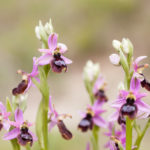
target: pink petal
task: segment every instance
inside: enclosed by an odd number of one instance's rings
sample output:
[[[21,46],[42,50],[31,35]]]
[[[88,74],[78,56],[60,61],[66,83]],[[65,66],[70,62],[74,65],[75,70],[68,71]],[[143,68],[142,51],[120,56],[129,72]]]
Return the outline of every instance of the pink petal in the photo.
[[[140,80],[138,79],[133,75],[132,80],[131,78],[130,89],[132,91],[139,91],[141,84],[140,85]]]
[[[45,65],[50,64],[50,63],[52,60],[53,59],[52,55],[48,54],[46,54],[44,55],[39,57],[37,61],[38,65],[42,65],[41,66]]]
[[[59,49],[61,54],[65,53],[67,50],[68,49],[66,45],[62,43],[58,43],[58,45],[57,45]]]
[[[136,100],[135,103],[138,107],[138,111],[141,111],[150,113],[150,106],[142,101],[143,100]]]
[[[15,121],[20,124],[22,124],[24,122],[23,118],[23,114],[22,110],[18,109],[15,111]]]
[[[71,64],[72,62],[73,61],[61,55],[61,57],[65,62],[67,64]]]
[[[20,129],[19,128],[15,128],[9,132],[8,133],[4,135],[3,139],[6,140],[10,140],[15,138],[19,135],[20,131]]]
[[[93,92],[96,93],[101,87],[104,83],[104,79],[102,75],[100,75],[96,81],[94,85]]]
[[[116,108],[120,108],[125,102],[126,104],[126,99],[119,99],[117,100],[111,104],[111,107]]]
[[[142,60],[148,57],[146,56],[139,56],[141,57],[137,57],[135,61],[133,63],[135,72],[136,70],[137,72],[138,67],[138,63]]]
[[[136,96],[136,100],[139,100],[147,96],[147,93],[137,93]]]
[[[30,72],[30,77],[34,77],[38,75],[38,69],[37,58],[35,57],[33,57],[33,68],[31,74]]]
[[[135,63],[137,64],[144,59],[148,57],[146,56],[140,56],[136,58]]]
[[[58,123],[51,121],[49,124],[49,131],[51,131],[51,129]]]
[[[94,116],[93,121],[97,126],[106,128],[106,123],[104,119],[100,117],[95,117]]]
[[[57,43],[58,35],[55,33],[54,33],[50,35],[48,39],[48,45],[50,50],[55,50],[57,47]]]
[[[40,52],[52,54],[52,53],[53,52],[48,49],[39,49]]]
[[[21,128],[20,127],[21,124],[17,122],[12,121],[8,121],[9,124],[17,128]]]

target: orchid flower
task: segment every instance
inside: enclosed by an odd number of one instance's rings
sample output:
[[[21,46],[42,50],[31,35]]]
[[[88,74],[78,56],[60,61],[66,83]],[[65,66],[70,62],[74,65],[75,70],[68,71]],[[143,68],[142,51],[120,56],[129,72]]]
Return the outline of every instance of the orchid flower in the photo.
[[[12,91],[13,95],[16,95],[21,94],[27,91],[28,91],[29,88],[33,85],[32,80],[32,78],[34,78],[38,81],[40,80],[36,77],[38,74],[38,68],[37,61],[36,57],[33,57],[33,68],[31,73],[27,73],[23,71],[19,70],[18,69],[18,74],[21,74],[22,76],[22,80],[20,84],[19,83],[18,87],[14,88]]]
[[[72,138],[72,134],[66,127],[63,121],[63,119],[67,117],[71,117],[70,115],[66,114],[58,114],[52,105],[51,99],[51,95],[49,98],[49,110],[50,108],[49,115],[49,119],[50,121],[49,126],[49,130],[51,130],[54,126],[58,125],[57,126],[61,134],[64,139],[69,140]]]
[[[136,78],[133,76],[131,80],[130,86],[130,90],[128,91],[124,90],[120,90],[119,96],[117,100],[114,103],[113,101],[112,107],[116,108],[117,111],[110,117],[110,121],[112,121],[117,120],[119,116],[124,117],[122,116],[127,115],[132,119],[136,117],[141,118],[145,118],[149,116],[150,112],[150,106],[142,101],[142,98],[146,96],[148,94],[144,93],[141,93],[139,92],[140,88],[140,81]]]
[[[30,143],[30,146],[32,146],[34,140],[35,142],[37,139],[37,138],[30,130],[29,132],[29,127],[33,124],[26,122],[28,121],[24,121],[23,118],[23,113],[20,109],[16,109],[15,114],[15,121],[9,121],[10,125],[12,125],[14,127],[11,131],[4,135],[4,140],[11,140],[17,138],[19,144],[23,146],[26,146],[27,143]]]
[[[42,65],[46,65],[50,64],[51,66],[52,71],[55,72],[59,73],[63,71],[67,71],[67,64],[71,64],[72,62],[71,60],[63,56],[62,54],[66,52],[67,51],[67,47],[66,45],[61,43],[57,43],[58,35],[56,33],[52,33],[52,35],[51,33],[48,39],[48,43],[49,49],[40,49],[39,51],[45,54],[41,56],[40,56],[38,60],[38,64],[44,66]]]
[[[113,122],[109,122],[108,125],[108,132],[105,133],[106,136],[110,138],[108,142],[106,143],[105,148],[109,148],[111,150],[119,150],[117,149],[118,147],[118,143],[120,142],[125,149],[126,137],[126,129],[124,125],[120,126],[122,127],[121,130],[115,130],[115,127]]]
[[[87,112],[86,113],[82,113],[83,118],[80,122],[78,126],[79,130],[80,128],[82,132],[86,132],[88,129],[92,130],[94,125],[96,125],[100,127],[104,127],[104,128],[106,127],[106,123],[105,121],[100,115],[106,111],[102,109],[102,104],[99,104],[98,100],[97,102],[96,100],[93,106],[88,105],[87,110]]]
[[[96,81],[94,85],[93,92],[95,96],[95,97],[100,103],[104,102],[108,102],[106,101],[108,100],[106,94],[105,96],[106,87],[105,89],[106,84],[104,79],[102,75],[100,75]]]

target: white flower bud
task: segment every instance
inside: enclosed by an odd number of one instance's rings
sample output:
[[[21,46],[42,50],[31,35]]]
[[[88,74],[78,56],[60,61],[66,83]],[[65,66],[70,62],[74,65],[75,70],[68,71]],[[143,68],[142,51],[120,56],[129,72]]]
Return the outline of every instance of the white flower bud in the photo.
[[[117,40],[113,40],[112,43],[113,46],[118,52],[121,46],[121,42]]]
[[[117,54],[111,54],[109,57],[110,61],[112,64],[117,66],[120,65],[120,56]]]
[[[122,46],[123,50],[127,55],[129,52],[129,48],[130,50],[129,46],[129,42],[128,39],[123,38],[122,41]]]
[[[53,33],[53,28],[52,23],[50,18],[49,23],[46,23],[44,28],[45,28],[46,33],[49,35]]]
[[[39,40],[41,40],[40,31],[39,27],[37,25],[35,28],[35,32],[36,36]]]
[[[88,61],[84,69],[84,71],[83,78],[90,81],[90,82],[96,79],[98,76],[100,72],[100,68],[99,64],[95,64],[91,61]]]

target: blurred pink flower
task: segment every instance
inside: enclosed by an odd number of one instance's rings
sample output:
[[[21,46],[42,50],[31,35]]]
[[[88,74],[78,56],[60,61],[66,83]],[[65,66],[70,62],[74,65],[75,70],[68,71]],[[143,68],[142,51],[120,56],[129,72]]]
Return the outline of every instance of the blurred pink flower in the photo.
[[[101,104],[97,101],[96,100],[93,106],[88,105],[87,110],[87,112],[86,113],[82,113],[83,118],[80,122],[78,126],[79,130],[80,128],[82,132],[86,132],[88,129],[92,130],[94,125],[96,125],[100,127],[104,127],[104,128],[106,127],[106,123],[105,121],[100,115],[106,111],[102,109],[102,104]]]
[[[95,97],[99,102],[100,103],[107,102],[108,99],[105,93],[106,90],[105,85],[106,87],[106,83],[102,75],[99,75],[99,76],[94,85],[93,92],[95,96]]]
[[[125,149],[126,139],[126,130],[125,125],[123,125],[121,126],[121,130],[115,130],[115,127],[113,122],[109,122],[108,125],[108,132],[105,133],[106,136],[109,137],[109,141],[106,143],[105,148],[109,148],[111,150],[119,150],[117,149],[119,145],[118,144],[119,141]]]

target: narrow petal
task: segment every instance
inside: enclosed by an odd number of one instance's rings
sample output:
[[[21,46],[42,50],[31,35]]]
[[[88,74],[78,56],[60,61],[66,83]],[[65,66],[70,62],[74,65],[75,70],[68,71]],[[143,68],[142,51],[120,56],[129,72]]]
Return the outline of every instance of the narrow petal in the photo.
[[[39,57],[37,61],[38,65],[42,65],[41,66],[45,65],[50,64],[51,60],[53,59],[52,55],[48,54],[46,54],[44,55]]]
[[[11,131],[4,135],[3,139],[6,140],[10,140],[15,138],[19,135],[20,131],[20,129],[18,128],[16,128],[12,130]]]
[[[135,63],[137,64],[144,59],[148,57],[146,56],[140,56],[136,58]]]
[[[68,49],[66,45],[62,43],[58,43],[58,45],[57,45],[59,49],[61,54],[65,53],[67,50]]]
[[[111,107],[116,108],[120,108],[125,102],[126,104],[126,99],[119,99],[117,100],[111,104]]]
[[[20,124],[22,124],[24,122],[23,119],[23,114],[22,110],[18,109],[15,111],[15,121]]]
[[[34,77],[38,75],[38,69],[37,58],[35,57],[33,57],[33,67],[32,71],[29,75],[31,76],[29,77]]]
[[[20,128],[20,124],[21,125],[19,122],[9,121],[7,122],[12,126],[17,127],[15,128]]]
[[[61,55],[61,57],[65,62],[67,64],[71,64],[72,62],[73,61]]]
[[[50,53],[51,51],[48,49],[39,49],[40,52],[46,53]]]
[[[50,132],[52,128],[56,125],[57,125],[57,123],[52,121],[49,123],[49,130]]]
[[[105,128],[106,127],[106,123],[104,119],[99,116],[98,117],[94,117],[93,120],[93,121],[96,125],[100,127],[104,127]]]
[[[140,80],[138,79],[133,75],[132,80],[131,78],[130,89],[132,91],[139,91],[141,84],[140,85]]]
[[[147,93],[137,93],[136,96],[136,100],[139,100],[147,96]]]
[[[55,50],[57,46],[57,42],[58,36],[56,33],[54,33],[50,35],[48,39],[48,45],[50,50]]]
[[[137,105],[138,109],[138,111],[141,111],[150,113],[150,106],[142,101],[143,100],[136,100],[135,103]]]

